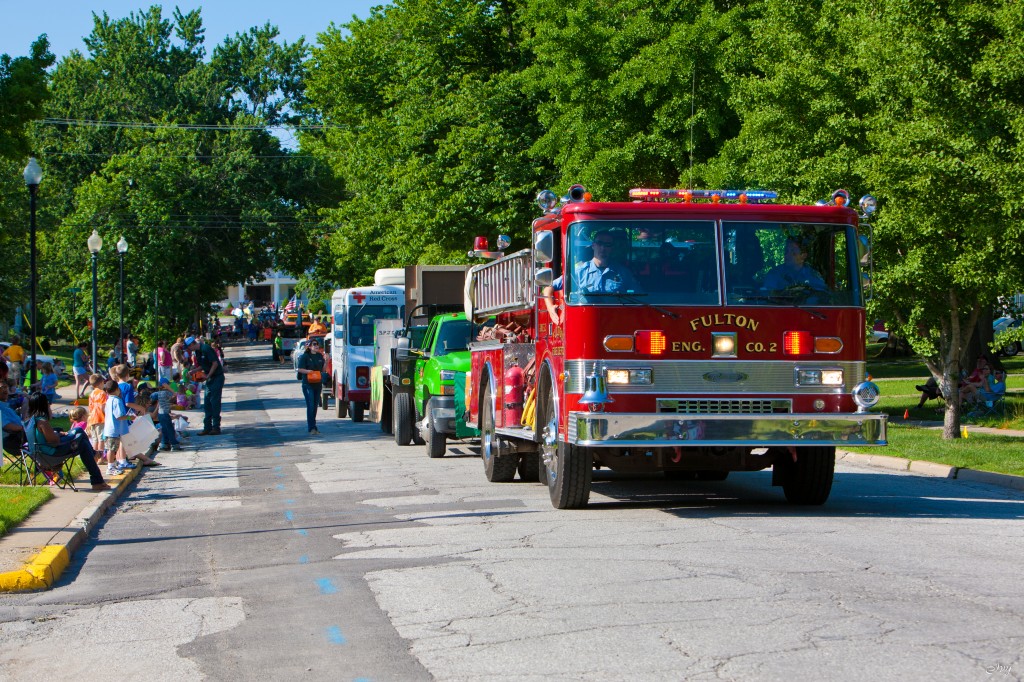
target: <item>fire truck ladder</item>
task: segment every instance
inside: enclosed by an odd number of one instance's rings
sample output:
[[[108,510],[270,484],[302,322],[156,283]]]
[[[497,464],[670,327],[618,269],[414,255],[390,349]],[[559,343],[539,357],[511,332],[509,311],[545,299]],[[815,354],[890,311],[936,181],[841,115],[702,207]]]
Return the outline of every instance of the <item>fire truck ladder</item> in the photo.
[[[489,263],[476,266],[471,270],[473,299],[475,312],[479,317],[485,317],[499,313],[521,310],[532,306],[535,301],[531,250],[526,249]]]

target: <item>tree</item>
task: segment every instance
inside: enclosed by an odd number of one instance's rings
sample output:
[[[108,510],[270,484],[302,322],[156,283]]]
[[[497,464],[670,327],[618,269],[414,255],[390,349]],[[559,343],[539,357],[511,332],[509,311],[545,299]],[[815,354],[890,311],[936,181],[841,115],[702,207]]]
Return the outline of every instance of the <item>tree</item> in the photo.
[[[44,204],[54,229],[44,248],[43,285],[51,292],[63,292],[70,280],[82,291],[80,305],[72,306],[65,296],[50,296],[43,306],[52,324],[78,329],[91,305],[86,238],[96,228],[107,245],[100,257],[102,336],[115,339],[118,313],[117,259],[112,256],[114,244],[123,234],[129,243],[125,297],[126,323],[148,336],[157,315],[176,331],[203,317],[209,303],[221,299],[227,284],[250,280],[276,265],[275,252],[283,247],[286,261],[301,271],[302,251],[294,237],[302,228],[315,162],[294,158],[266,128],[283,119],[300,76],[304,44],[274,47],[275,28],[267,26],[227,40],[207,63],[200,12],[176,12],[168,21],[157,7],[115,21],[105,14],[94,16],[94,31],[86,38],[87,56],[75,51],[55,69],[48,115],[68,123],[42,127],[36,137],[54,191]],[[83,125],[82,121],[102,121],[104,125]],[[74,308],[79,320],[69,319]]]
[[[993,77],[995,58],[1011,39],[1010,26],[1019,26],[1019,9],[1007,9],[1013,3],[996,3],[1001,10],[993,15],[991,3],[916,3],[909,0],[879,0],[868,5],[843,1],[797,3],[767,0],[749,31],[755,70],[737,77],[731,102],[743,122],[740,133],[706,169],[707,175],[771,185],[800,200],[826,196],[833,187],[846,186],[876,194],[882,205],[875,227],[872,313],[888,321],[926,360],[948,400],[943,435],[959,438],[958,384],[964,351],[983,308],[1019,285],[1024,271],[1019,198],[1009,199],[1011,168],[1019,169],[1019,149],[1013,112],[1020,112],[1020,81],[1011,68],[998,70],[1009,77],[1001,83]]]
[[[462,262],[475,234],[510,233],[524,243],[534,210],[531,203],[546,169],[529,156],[529,147],[538,134],[534,98],[523,92],[516,78],[530,58],[524,47],[525,28],[519,2],[467,2],[460,0],[405,0],[385,9],[375,9],[369,18],[321,33],[322,46],[314,49],[307,86],[309,120],[327,125],[323,134],[302,136],[302,148],[328,163],[345,186],[346,199],[321,215],[333,231],[329,244],[333,268],[320,274],[346,286],[371,280],[374,269],[418,262]]]
[[[32,150],[28,125],[38,118],[48,95],[46,70],[54,61],[45,34],[32,43],[29,56],[13,58],[6,54],[0,55],[0,198],[0,252],[5,253],[5,266],[0,274],[0,317],[10,320],[16,307],[28,299],[28,288],[23,274],[28,268],[28,198],[22,176],[22,171]]]

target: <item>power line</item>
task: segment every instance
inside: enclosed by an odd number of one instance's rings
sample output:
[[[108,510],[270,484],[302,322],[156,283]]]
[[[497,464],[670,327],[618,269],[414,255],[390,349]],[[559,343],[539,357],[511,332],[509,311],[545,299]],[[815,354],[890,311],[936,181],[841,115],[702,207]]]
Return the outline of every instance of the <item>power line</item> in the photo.
[[[257,131],[277,129],[296,130],[311,130],[344,129],[348,126],[303,124],[263,124],[253,125],[231,124],[188,124],[109,121],[78,119],[43,118],[35,122],[46,125],[60,125],[117,128],[131,128],[156,130],[160,129],[229,131],[234,130],[250,130]]]

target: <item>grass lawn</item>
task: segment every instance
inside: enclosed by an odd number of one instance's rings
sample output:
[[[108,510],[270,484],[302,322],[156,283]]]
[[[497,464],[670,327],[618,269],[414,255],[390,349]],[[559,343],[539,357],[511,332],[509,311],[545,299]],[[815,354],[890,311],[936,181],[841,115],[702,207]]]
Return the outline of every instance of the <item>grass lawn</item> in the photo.
[[[4,535],[30,515],[34,510],[53,497],[52,493],[49,488],[45,487],[0,487],[0,536]]]
[[[968,431],[968,438],[944,440],[940,428],[925,428],[891,423],[888,431],[889,446],[882,448],[842,448],[853,452],[900,457],[980,470],[1024,476],[1024,457],[1021,453],[1024,439],[1018,437],[986,434]]]

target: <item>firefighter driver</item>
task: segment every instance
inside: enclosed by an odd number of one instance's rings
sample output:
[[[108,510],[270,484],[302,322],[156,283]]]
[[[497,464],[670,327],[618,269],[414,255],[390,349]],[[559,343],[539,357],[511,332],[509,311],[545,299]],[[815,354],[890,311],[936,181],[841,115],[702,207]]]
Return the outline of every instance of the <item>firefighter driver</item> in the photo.
[[[763,288],[772,291],[785,291],[794,287],[805,288],[810,291],[827,292],[828,288],[820,274],[810,266],[806,264],[807,252],[803,245],[794,238],[788,238],[785,245],[784,262],[768,272],[764,279]]]
[[[573,290],[580,293],[612,293],[623,294],[640,292],[640,288],[628,266],[621,262],[621,253],[616,254],[617,242],[613,233],[607,229],[594,234],[592,238],[593,258],[577,263],[574,268],[573,281]],[[542,292],[546,307],[553,322],[557,324],[560,319],[553,297],[553,292],[563,290],[564,277],[557,277],[550,286],[544,288]]]

